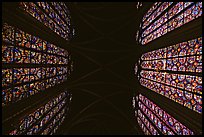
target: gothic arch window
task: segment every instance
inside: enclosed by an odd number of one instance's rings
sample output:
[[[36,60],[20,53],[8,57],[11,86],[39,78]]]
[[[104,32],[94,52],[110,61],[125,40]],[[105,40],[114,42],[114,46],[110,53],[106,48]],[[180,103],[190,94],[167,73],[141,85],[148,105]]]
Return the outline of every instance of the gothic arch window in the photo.
[[[141,67],[142,69],[140,73],[141,78],[140,79],[140,84],[145,87],[182,105],[198,113],[202,113],[202,37],[198,37],[200,38],[196,38],[170,46],[142,54],[141,59]]]
[[[15,127],[9,134],[10,135],[53,135],[64,120],[69,106],[67,108],[68,103],[70,102],[71,94],[66,91],[65,91],[61,93],[48,102],[44,104],[34,111],[28,114],[19,120],[19,122]]]
[[[199,17],[201,17],[202,13],[202,2],[155,2],[151,8],[148,11],[143,18],[142,23],[142,35],[141,44],[144,45],[158,38],[187,23]]]
[[[19,7],[25,12],[36,19],[37,20],[42,23],[47,27],[66,40],[70,40],[71,30],[71,18],[70,13],[66,5],[62,2],[20,2]]]
[[[70,56],[67,50],[61,48],[40,38],[41,37],[34,36],[4,22],[2,30],[2,39],[3,37],[2,46],[2,106],[8,105],[8,104],[16,102],[22,99],[30,96],[63,82],[67,79],[68,67],[68,56]]]
[[[133,106],[135,109],[135,115],[139,125],[142,128],[143,132],[147,135],[180,135],[194,135],[194,133],[184,125],[161,108],[151,100],[141,94],[139,94],[139,95],[133,98]]]

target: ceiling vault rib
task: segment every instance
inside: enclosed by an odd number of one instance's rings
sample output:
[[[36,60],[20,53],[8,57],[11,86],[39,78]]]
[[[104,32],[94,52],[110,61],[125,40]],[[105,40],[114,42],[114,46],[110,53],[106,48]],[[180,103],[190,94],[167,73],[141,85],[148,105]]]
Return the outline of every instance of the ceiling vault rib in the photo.
[[[123,93],[125,91],[121,91],[111,94],[108,95],[103,97],[99,95],[97,95],[97,97],[101,97],[100,98],[93,102],[88,105],[83,109],[76,115],[74,117],[71,121],[73,121],[79,117],[82,113],[86,111],[90,108],[97,104],[97,103],[101,103],[99,102],[104,101],[112,106],[115,110],[121,114],[121,116],[127,120],[131,126],[135,126],[134,125],[125,114],[112,103],[108,100],[106,99],[109,97],[119,94]],[[90,90],[84,89],[79,89],[83,91],[89,91],[90,93]]]
[[[95,30],[94,31],[102,36],[104,36],[104,34],[102,34],[102,32],[98,30],[91,24],[82,16],[79,14],[78,15],[81,19],[83,21],[91,28],[93,29],[91,30]],[[80,11],[76,6],[76,8],[80,13]]]
[[[134,51],[132,50],[136,48],[132,47],[130,48],[129,46],[128,50],[123,50],[125,49],[119,50],[104,50],[100,49],[100,50],[95,49],[91,49],[87,47],[83,47],[72,44],[72,47],[78,49],[89,51],[94,52],[103,52],[112,53],[117,52],[115,53],[120,52],[130,52]]]
[[[129,88],[128,89],[131,87],[125,85],[125,84],[122,85],[121,83],[109,82],[99,81],[95,82],[97,81],[94,81],[90,82],[82,82],[78,84],[72,85],[71,86],[68,82],[68,87],[70,88],[83,85],[88,85],[101,84],[113,85],[125,88]]]
[[[112,73],[113,75],[122,80],[125,82],[127,82],[124,78],[117,74],[113,72],[113,71],[106,67],[104,66],[108,66],[108,64],[103,66],[103,65],[102,65],[92,58],[88,56],[83,54],[79,51],[81,54],[82,55],[83,55],[91,61],[100,67],[100,69],[103,68],[106,70]],[[93,71],[88,74],[89,75],[83,76],[86,77],[90,75],[95,73],[93,72],[96,72],[100,70],[95,71],[97,70],[94,71],[93,69]],[[122,56],[124,57],[117,59],[120,60],[122,59],[127,57],[125,56]],[[109,64],[114,64],[114,63],[109,62],[111,63]],[[129,87],[131,85],[129,85],[126,83]],[[127,55],[128,58],[129,55]],[[117,62],[116,60],[115,64],[116,62]]]
[[[94,69],[94,70],[84,75],[83,75],[77,79],[73,81],[70,82],[70,84],[74,84],[79,81],[91,75],[92,75],[97,72],[101,70],[103,68],[97,68],[99,69]]]
[[[78,45],[83,45],[84,47],[85,44],[89,44],[97,41],[100,40],[104,39],[104,37],[100,36],[102,37],[98,37],[98,38],[85,41],[77,42],[70,43],[70,44],[75,46]],[[73,45],[73,43],[74,43],[74,44]]]

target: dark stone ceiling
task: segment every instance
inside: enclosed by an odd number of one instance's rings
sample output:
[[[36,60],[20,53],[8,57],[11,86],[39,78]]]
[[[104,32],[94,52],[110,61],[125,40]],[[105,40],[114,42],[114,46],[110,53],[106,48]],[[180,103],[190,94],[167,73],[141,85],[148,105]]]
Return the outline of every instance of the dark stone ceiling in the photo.
[[[132,108],[132,97],[137,88],[137,79],[134,75],[134,66],[141,54],[141,51],[135,40],[136,31],[139,27],[145,8],[141,8],[140,10],[136,10],[136,2],[118,2],[120,3],[102,2],[93,3],[85,2],[67,3],[67,5],[70,9],[73,23],[74,23],[76,31],[76,36],[71,42],[71,51],[73,55],[74,65],[74,70],[71,79],[68,83],[68,87],[73,95],[73,100],[70,112],[70,116],[62,127],[61,129],[64,134],[141,134],[137,124],[133,117],[134,114]],[[152,3],[148,3],[143,7],[146,7]]]

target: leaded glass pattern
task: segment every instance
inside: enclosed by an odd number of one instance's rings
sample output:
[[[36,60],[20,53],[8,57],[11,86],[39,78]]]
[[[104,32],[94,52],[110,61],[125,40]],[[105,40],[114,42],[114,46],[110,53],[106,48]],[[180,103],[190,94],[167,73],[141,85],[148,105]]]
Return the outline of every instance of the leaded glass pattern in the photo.
[[[141,94],[140,94],[136,97],[138,97],[138,101],[135,102],[138,104],[138,108],[135,111],[138,123],[146,135],[150,134],[151,135],[157,135],[161,134],[166,135],[194,135],[194,132],[192,131],[176,119],[168,113],[165,111],[152,101],[143,95]],[[145,132],[144,128],[145,126],[148,131]]]
[[[152,7],[150,10],[152,13],[150,14],[148,10],[148,13],[144,16],[143,20],[142,31],[141,37],[142,36],[141,44],[144,45],[154,40],[179,27],[199,17],[201,17],[202,13],[202,2],[174,2],[176,3],[170,2],[164,2],[161,4],[158,2],[156,2]],[[155,9],[153,13],[151,9]],[[155,8],[158,7],[157,9]]]
[[[160,2],[155,2],[153,5],[144,16],[143,18],[143,22],[152,14],[154,10],[157,10],[155,9],[159,7],[158,6],[162,3]],[[145,25],[142,26],[145,27]],[[145,24],[145,23],[144,22],[144,24]]]
[[[141,59],[142,60],[141,65],[142,69],[140,73],[141,78],[140,81],[141,85],[153,91],[174,101],[198,113],[202,113],[202,76],[201,78],[202,72],[202,37],[193,39],[160,49],[149,52],[142,54]]]
[[[19,122],[15,129],[10,132],[9,135],[35,135],[39,134],[46,135],[53,134],[58,128],[61,125],[65,118],[66,114],[67,106],[69,101],[70,95],[66,90],[55,97],[51,100],[32,112],[23,117],[24,118],[19,119]],[[56,129],[55,130],[55,131],[52,130]]]
[[[42,39],[40,37],[34,36],[30,34],[12,26],[6,23],[3,23],[2,33],[3,37],[2,46],[2,100],[2,106],[8,105],[8,104],[16,102],[22,99],[30,96],[63,82],[67,79],[68,69],[68,58],[69,54],[68,51]],[[33,67],[27,67],[28,65]]]
[[[150,121],[142,114],[140,110],[138,110],[137,113],[138,115],[137,120],[139,125],[142,129],[146,136],[147,135],[160,135],[153,125],[154,124],[150,123]],[[144,126],[142,126],[143,123]],[[146,130],[145,128],[146,126]]]
[[[67,8],[63,2],[24,2],[20,2],[19,7],[25,11],[27,13],[33,17],[37,20],[42,23],[47,27],[66,40],[70,40],[70,22],[71,16],[70,18],[70,13],[66,11],[67,9]],[[61,8],[62,7],[64,8]]]
[[[164,48],[160,49],[150,52],[146,53],[141,56],[141,58],[143,61],[141,64],[141,65],[143,69],[160,70],[176,71],[191,72],[196,72],[201,73],[202,71],[202,37],[198,37],[200,38],[193,39],[185,42],[180,43]]]

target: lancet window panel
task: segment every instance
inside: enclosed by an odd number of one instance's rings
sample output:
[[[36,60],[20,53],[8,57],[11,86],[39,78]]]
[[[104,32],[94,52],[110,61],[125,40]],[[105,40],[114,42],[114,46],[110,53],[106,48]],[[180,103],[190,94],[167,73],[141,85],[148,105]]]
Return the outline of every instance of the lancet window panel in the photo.
[[[48,67],[46,72],[46,76],[47,78],[52,77],[56,75],[56,67]]]
[[[55,86],[57,79],[55,79],[54,77],[52,78],[47,79],[49,80],[50,87],[51,86]]]
[[[194,5],[190,8],[184,12],[184,23],[186,23],[190,22],[190,21],[195,19],[196,18],[197,18],[202,15],[202,2],[198,2],[198,3],[195,4],[197,5]]]
[[[182,26],[187,23],[201,16],[202,14],[202,2],[179,2],[175,4],[168,10],[169,11],[163,10],[155,12],[155,15],[154,14],[153,14],[144,21],[143,24],[142,29],[143,27],[142,36],[142,42],[141,40],[142,45],[144,45],[157,38],[158,38],[175,29]],[[158,18],[160,19],[154,20],[156,15],[159,14],[159,16],[162,13],[161,17]],[[173,2],[169,2],[169,7],[172,3]],[[162,5],[165,5],[165,1]],[[158,11],[159,9],[160,7],[157,9]],[[166,9],[168,8],[164,8],[162,9]]]
[[[27,97],[29,95],[29,91],[28,93],[30,86],[30,84],[24,84],[26,85],[19,86],[15,86],[12,91],[12,101],[11,99],[12,103],[13,103],[18,101],[22,99]]]
[[[32,56],[30,56],[30,52],[31,51],[27,50],[17,47],[15,47],[14,50],[14,63],[25,63],[23,64],[28,63],[30,63],[30,58],[32,58]]]
[[[14,59],[14,47],[9,45],[7,46],[6,44],[2,44],[2,63],[12,63]]]
[[[39,82],[35,82],[30,84],[30,88],[28,93],[28,97],[29,96],[33,95],[43,90],[45,90],[44,85],[44,83],[37,81]]]
[[[30,68],[30,81],[33,81],[38,80],[42,78],[42,74],[41,69],[43,68]]]
[[[67,75],[68,69],[65,65],[68,64],[68,58],[69,54],[67,51],[36,36],[34,36],[19,29],[9,25],[7,23],[3,23],[2,34],[3,34],[2,55],[2,87],[3,87],[2,94],[2,106],[5,106],[9,104],[14,103],[37,93],[61,83],[67,80],[67,76],[62,75]],[[53,45],[52,53],[49,53],[49,45]],[[62,72],[57,74],[57,67]],[[32,64],[32,67],[27,67],[27,64]],[[51,66],[49,67],[45,64],[50,64]],[[5,65],[9,64],[9,66],[3,66]]]
[[[37,81],[33,83],[27,83],[27,85],[25,82],[33,81],[37,79],[42,76],[41,75],[40,72],[34,72],[39,74],[36,74],[38,75],[34,77],[31,75],[29,75],[29,69],[27,68],[17,68],[19,69],[14,69],[15,76],[12,78],[14,79],[13,82],[14,84],[18,84],[23,82],[26,84],[24,84],[20,86],[14,86],[13,90],[7,89],[2,90],[2,105],[4,106],[10,103],[13,103],[18,101],[24,98],[28,97],[44,90],[51,87],[55,86],[55,85],[65,81],[66,79],[67,81],[67,74],[61,75],[55,77],[49,78],[45,80],[41,81]],[[12,83],[11,80],[11,76],[6,79],[3,80],[8,81],[10,82],[3,82],[3,86],[7,88],[10,87],[5,85],[8,83]],[[9,71],[8,69],[6,70],[3,71],[5,72]],[[10,80],[7,80],[8,79]]]
[[[62,123],[64,121],[65,117],[65,109],[63,109],[56,117],[47,127],[41,134],[42,135],[53,135]],[[43,120],[42,119],[41,123],[44,124]]]
[[[40,132],[45,124],[47,124],[51,119],[52,121],[53,117],[56,117],[56,113],[58,113],[55,111],[60,111],[65,112],[61,108],[63,107],[64,103],[62,105],[60,102],[59,106],[58,106],[53,109],[54,110],[47,113],[45,118],[41,120],[36,123],[34,124],[36,125],[31,126],[31,127],[26,134],[27,135],[34,135]]]
[[[30,53],[31,63],[34,64],[41,64],[42,56],[43,55],[39,52],[35,52],[31,51]]]
[[[181,74],[171,74],[166,72],[162,72],[148,71],[142,70],[140,73],[140,75],[144,78],[157,82],[168,85],[172,86],[177,88],[184,89],[193,93],[200,94],[201,96],[202,92],[202,77],[196,76],[187,75]]]
[[[16,39],[14,39],[14,37],[7,38],[9,37],[4,34],[7,34],[8,28],[12,28],[12,26],[10,26],[6,23],[4,23],[2,31],[3,37],[3,42],[7,42],[5,43],[3,43],[2,47],[3,47],[2,51],[3,57],[6,56],[12,56],[13,58],[13,54],[10,52],[14,50],[15,52],[15,59],[17,62],[21,58],[19,54],[32,54],[28,52],[31,50],[29,49],[34,49],[36,53],[41,53],[41,51],[50,53],[55,54],[57,54],[54,56],[58,56],[58,55],[62,56],[67,57],[68,52],[65,50],[61,48],[47,42],[38,37],[32,35],[25,32],[17,28],[15,32],[16,36]],[[9,44],[9,42],[7,41],[15,41],[16,45],[15,49],[13,49],[13,45],[15,44]],[[53,48],[50,48],[50,44],[51,46]],[[12,61],[12,57],[10,60]],[[11,40],[8,40],[9,38]],[[22,48],[25,47],[27,48]],[[8,35],[10,35],[9,33]],[[20,62],[22,62],[21,60]]]
[[[14,44],[14,27],[11,26],[7,24],[3,24],[2,31],[2,40],[5,42],[12,44]]]
[[[151,135],[149,131],[139,117],[137,117],[137,121],[139,125],[142,129],[145,135]]]
[[[141,60],[143,60],[143,62],[141,64],[142,68],[144,69],[163,70],[175,71],[192,72],[196,72],[201,73],[202,71],[202,37],[201,37],[194,39],[184,42],[179,43],[168,47],[156,50],[151,52],[145,53],[141,56]]]
[[[62,8],[67,14],[66,15],[70,16],[70,12],[68,8],[65,4],[64,2],[59,2],[59,4]]]
[[[183,25],[184,20],[183,17],[183,13],[182,13],[175,18],[168,22],[168,30],[167,31],[169,32]]]
[[[64,20],[68,21],[68,25],[70,25],[70,20],[68,16],[69,16],[69,13],[66,12],[66,8],[65,10],[60,6],[58,2],[51,2],[51,6],[52,4],[56,10],[57,10],[60,15]]]
[[[153,12],[161,3],[162,2],[155,2],[153,5],[144,16],[143,19],[144,24],[145,22],[145,21]],[[145,27],[145,25],[142,26]]]
[[[183,134],[187,132],[188,136],[189,135],[194,133],[178,121],[173,117],[163,110],[158,106],[148,99],[140,94],[139,96],[139,100],[141,100],[141,102],[145,104],[148,109],[149,107],[149,110],[153,111],[153,113],[157,115],[158,116],[160,116],[158,117],[168,125],[166,126],[168,126],[173,129],[173,131],[177,134]],[[182,131],[183,129],[183,133]]]
[[[201,73],[202,71],[202,55],[198,55],[200,56],[193,56],[183,57],[167,59],[160,59],[156,60],[144,61],[141,63],[142,68],[144,69],[161,70],[177,71],[186,72],[196,72]]]
[[[66,109],[68,109],[64,106],[66,105],[68,101],[67,97],[70,98],[69,93],[66,91],[61,93],[57,96],[31,113],[19,119],[19,122],[15,129],[10,132],[9,135],[23,135],[21,134],[28,135],[34,135],[40,133],[46,135],[46,134],[51,131],[46,129],[48,128],[49,129],[51,125],[55,127],[57,124],[59,128],[59,126],[62,122],[62,117],[65,117]],[[60,124],[58,123],[61,122]]]
[[[142,37],[145,37],[146,36],[151,32],[159,27],[164,23],[167,21],[167,13],[165,13],[161,18],[156,21],[145,30],[144,31],[142,34]]]
[[[185,107],[186,107],[196,112],[201,113],[202,113],[202,95],[200,94],[196,94],[194,91],[193,93],[188,91],[189,90],[183,90],[176,88],[173,87],[169,85],[165,85],[161,83],[155,82],[154,81],[142,78],[140,80],[140,84],[145,87],[146,87],[151,90],[174,101]],[[186,89],[189,87],[185,88]]]
[[[154,12],[151,16],[147,18],[145,25],[145,28],[147,26],[153,21],[160,15],[161,15],[163,11],[167,9],[173,2],[165,2],[163,3],[158,7],[156,11],[154,11]]]
[[[137,110],[138,117],[141,121],[142,119],[142,121],[146,126],[149,131],[150,134],[149,135],[161,135],[159,133],[150,121],[142,114],[140,110]],[[149,132],[143,132],[147,135],[149,134],[147,133]],[[139,124],[140,126],[142,125],[140,124]]]
[[[3,107],[7,104],[12,101],[12,96],[13,96],[11,88],[6,88],[8,89],[2,89],[2,107]]]
[[[172,2],[162,2],[164,3],[160,2],[161,3],[157,2],[157,4],[158,8],[151,14],[152,15],[147,18],[146,19],[143,23],[142,29],[145,29],[148,25],[149,27],[149,23],[150,25],[158,16],[162,14],[164,10],[165,10],[172,4],[174,3]]]
[[[29,82],[30,78],[30,72],[29,74],[30,69],[28,68],[14,68],[13,71],[14,72],[13,75],[13,83],[15,84]]]
[[[140,72],[140,84],[145,87],[182,105],[192,110],[201,114],[202,112],[202,76],[201,78],[202,70],[202,37],[199,37],[183,42],[170,46],[142,54],[141,59],[142,60],[141,65],[142,69]]]
[[[50,2],[52,6],[53,4],[53,7],[57,10],[60,15],[60,17],[61,15],[63,19],[67,21],[68,17],[70,14],[68,8],[66,7],[65,6],[63,2]]]
[[[42,54],[41,57],[41,63],[43,64],[47,64],[47,59],[48,61],[47,56],[47,54]],[[60,58],[60,57],[59,56],[59,58]]]
[[[50,64],[56,64],[57,62],[56,57],[52,55],[47,54],[47,63]]]
[[[66,40],[69,40],[70,26],[69,20],[67,20],[67,17],[65,18],[64,17],[69,15],[66,15],[67,13],[60,11],[60,15],[58,11],[57,13],[48,2],[20,2],[19,7],[25,11],[27,13],[33,17],[53,31]],[[66,22],[63,21],[65,20]],[[56,3],[55,1],[54,3]],[[63,17],[64,19],[62,19]]]
[[[27,33],[22,31],[22,30],[17,29],[15,34],[16,38],[16,44],[19,46],[30,48],[33,46],[31,46],[32,44],[35,45],[34,41],[32,40],[32,36],[31,35]]]
[[[66,75],[60,75],[56,77],[58,78],[57,79],[59,83],[64,82],[62,81],[67,79]]]
[[[22,30],[17,29],[15,35],[16,33],[16,42],[18,46],[26,47],[27,48],[31,48],[38,51],[46,51],[46,43],[41,39],[39,37],[33,36],[32,35],[22,31]]]
[[[12,69],[2,69],[2,87],[8,86],[7,87],[11,85],[12,85],[13,80],[12,79]]]
[[[61,19],[57,14],[48,3],[49,2],[37,2],[36,5],[37,5],[43,9],[48,16],[49,14],[49,17],[53,20],[59,25],[60,25],[61,29],[62,27],[64,31],[66,26],[66,25],[62,19],[61,21]]]
[[[39,51],[42,51],[44,49],[42,40],[39,38],[34,36],[33,35],[31,39],[32,41],[31,48],[35,49]]]
[[[142,129],[144,127],[148,127],[149,130],[151,135],[156,135],[160,134],[167,135],[194,135],[194,132],[190,129],[177,120],[165,111],[152,101],[148,99],[148,98],[141,94],[137,95],[138,99],[137,103],[139,107],[136,111],[137,112],[136,115],[138,122]],[[143,127],[142,126],[142,121],[143,123]],[[145,134],[147,134],[146,132]]]
[[[179,13],[185,8],[189,5],[193,3],[193,2],[179,2],[168,11],[168,16],[170,20],[171,18]],[[184,3],[185,3],[185,7],[184,8]]]
[[[47,42],[39,38],[40,37],[33,36],[27,33],[22,31],[23,30],[16,29],[16,33],[15,31],[16,36],[16,40],[14,40],[14,36],[13,39],[11,36],[10,41],[15,41],[15,42],[16,44],[14,48],[13,44],[3,43],[2,48],[2,62],[5,63],[26,63],[41,64],[41,59],[44,64],[47,60],[45,59],[45,55],[42,55],[42,50],[44,54],[45,52],[56,54],[54,55],[46,55],[48,56],[50,60],[48,60],[49,64],[57,64],[59,59],[63,61],[60,61],[61,64],[67,64],[68,62],[69,61],[65,58],[64,57],[68,57],[68,55],[69,53],[65,50]],[[12,27],[5,23],[2,30],[3,35],[6,34],[7,28],[12,28]],[[7,42],[8,40],[5,35],[3,39],[3,42]],[[55,48],[50,49],[50,45]],[[34,51],[30,49],[34,49],[36,51]],[[61,56],[65,56],[62,58],[59,56]],[[25,47],[27,48],[22,48]]]

